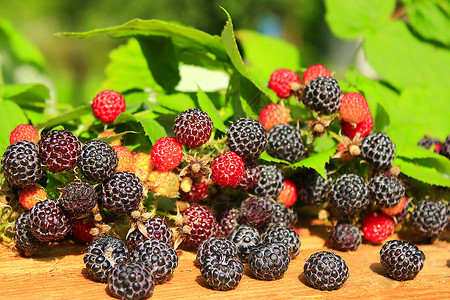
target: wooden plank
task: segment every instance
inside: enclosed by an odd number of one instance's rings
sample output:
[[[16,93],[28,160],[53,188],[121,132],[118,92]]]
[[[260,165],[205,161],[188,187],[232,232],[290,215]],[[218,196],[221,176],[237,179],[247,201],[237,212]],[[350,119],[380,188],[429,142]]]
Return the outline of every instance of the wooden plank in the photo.
[[[347,263],[351,276],[340,290],[330,292],[317,290],[307,286],[303,273],[303,265],[310,255],[319,250],[329,250],[325,244],[329,227],[318,225],[299,229],[302,242],[301,252],[290,264],[289,268],[282,279],[274,281],[260,281],[253,278],[250,271],[246,267],[245,274],[237,288],[231,291],[216,291],[208,288],[195,264],[195,251],[191,249],[178,249],[179,264],[170,282],[156,286],[152,299],[256,299],[292,299],[301,297],[308,298],[354,299],[364,297],[379,299],[407,298],[436,299],[450,299],[450,244],[447,238],[442,238],[431,245],[418,245],[426,256],[424,268],[414,280],[403,282],[396,281],[388,277],[379,262],[380,245],[362,244],[356,252],[337,252]],[[106,285],[87,279],[84,274],[83,253],[85,246],[69,241],[52,244],[46,251],[33,258],[24,258],[19,256],[11,249],[4,246],[0,246],[0,281],[2,285],[0,292],[0,299],[111,299],[106,290]],[[399,238],[396,234],[389,239]],[[413,239],[414,235],[407,237]]]

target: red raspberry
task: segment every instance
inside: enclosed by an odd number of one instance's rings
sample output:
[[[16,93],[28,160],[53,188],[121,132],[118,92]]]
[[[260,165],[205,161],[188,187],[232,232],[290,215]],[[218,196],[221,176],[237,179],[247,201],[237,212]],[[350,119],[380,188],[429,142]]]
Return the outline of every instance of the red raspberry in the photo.
[[[280,124],[287,124],[291,119],[290,115],[290,111],[285,106],[281,104],[271,103],[264,108],[261,112],[258,120],[263,126],[266,131],[270,130],[274,126]]]
[[[394,230],[394,222],[391,217],[381,212],[374,211],[367,214],[364,218],[362,222],[362,228],[364,235],[365,239],[371,242],[377,243],[381,243],[389,237]]]
[[[37,202],[47,199],[47,194],[45,190],[35,185],[31,185],[31,186],[25,188],[20,191],[19,196],[19,201],[26,210],[28,210],[32,208]]]
[[[368,114],[365,120],[360,123],[357,123],[355,128],[351,123],[341,120],[341,127],[343,134],[352,139],[359,133],[360,137],[361,138],[362,138],[369,134],[373,128],[373,118],[371,114]]]
[[[284,181],[284,186],[281,192],[277,198],[277,200],[283,203],[286,207],[290,207],[296,203],[297,199],[297,190],[295,184],[291,179],[285,178]]]
[[[343,95],[341,99],[341,105],[339,111],[340,117],[347,122],[352,123],[360,123],[364,121],[370,113],[370,111],[366,100],[362,94],[355,92],[351,92]]]
[[[173,129],[175,137],[179,142],[189,148],[194,148],[198,147],[202,145],[208,141],[211,135],[213,128],[213,123],[211,119],[207,113],[199,109],[192,108],[194,109],[189,109],[179,114],[175,119],[174,125]]]
[[[244,163],[241,157],[235,153],[231,151],[226,151],[214,158],[210,165],[211,171],[211,178],[213,182],[220,186],[225,187],[236,187],[242,179],[245,170]]]
[[[182,212],[183,216],[186,218],[186,222],[182,228],[181,231],[184,238],[184,242],[188,245],[197,247],[205,240],[211,237],[217,236],[218,230],[218,224],[216,218],[214,214],[211,210],[204,206],[196,204],[188,208]]]
[[[318,77],[332,77],[332,75],[330,71],[324,66],[319,64],[316,65],[313,65],[307,68],[302,77],[302,82],[305,86],[306,85],[312,80]]]
[[[180,191],[181,196],[189,202],[193,203],[197,203],[200,202],[207,197],[209,184],[207,180],[201,180],[200,182],[192,184],[191,188],[189,192]]]
[[[112,123],[120,113],[124,112],[126,107],[125,101],[121,94],[115,91],[111,90],[105,90],[96,95],[96,96],[93,100],[92,105],[92,109],[95,116],[99,119],[105,123]]]
[[[288,98],[292,95],[293,85],[300,85],[300,80],[298,76],[295,72],[288,69],[278,69],[272,73],[269,82],[269,88],[275,92],[279,98]]]
[[[118,145],[114,145],[113,147],[117,154],[118,158],[118,164],[115,171],[127,171],[131,172],[133,166],[134,160],[133,153],[129,149],[124,146]]]
[[[161,171],[167,171],[171,170],[176,167],[180,164],[183,156],[183,147],[175,138],[171,137],[162,137],[156,141],[151,150],[151,158],[154,165],[157,168]]]
[[[72,231],[75,238],[79,241],[86,244],[92,242],[94,238],[94,236],[90,233],[91,229],[96,228],[95,223],[91,220],[76,219],[72,219]]]
[[[36,143],[40,140],[39,135],[37,131],[32,125],[26,124],[19,124],[10,134],[10,144],[12,144],[16,142],[26,140],[31,142]]]

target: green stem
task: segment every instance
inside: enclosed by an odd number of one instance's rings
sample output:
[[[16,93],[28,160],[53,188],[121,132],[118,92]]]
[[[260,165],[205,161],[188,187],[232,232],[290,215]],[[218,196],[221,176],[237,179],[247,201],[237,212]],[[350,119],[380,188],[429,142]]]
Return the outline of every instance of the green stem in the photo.
[[[161,215],[166,217],[171,220],[176,221],[177,221],[177,216],[175,215],[170,214],[166,212],[158,211],[156,211],[157,216],[158,215]]]

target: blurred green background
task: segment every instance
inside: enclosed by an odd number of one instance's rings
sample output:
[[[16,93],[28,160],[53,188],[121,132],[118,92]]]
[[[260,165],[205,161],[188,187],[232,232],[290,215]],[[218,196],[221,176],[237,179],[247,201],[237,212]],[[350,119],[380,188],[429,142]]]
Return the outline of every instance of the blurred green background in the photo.
[[[43,83],[51,88],[51,102],[76,106],[91,100],[100,89],[100,84],[104,79],[104,69],[108,62],[108,52],[120,44],[125,43],[127,39],[115,39],[104,36],[84,40],[54,37],[54,33],[64,31],[83,31],[122,24],[134,18],[151,19],[178,22],[219,36],[227,18],[220,6],[224,7],[231,15],[235,29],[250,29],[285,39],[299,48],[303,67],[319,63],[336,72],[336,76],[345,71],[355,52],[356,42],[345,42],[334,37],[330,32],[324,18],[325,10],[323,1],[299,0],[263,0],[259,1],[241,0],[220,1],[216,0],[191,0],[137,1],[103,0],[55,1],[49,0],[33,1],[29,0],[19,1],[0,0],[0,17],[7,21],[16,30],[33,43],[43,55],[42,66],[32,68],[28,65],[15,62],[4,52],[0,52],[0,57],[4,83]]]

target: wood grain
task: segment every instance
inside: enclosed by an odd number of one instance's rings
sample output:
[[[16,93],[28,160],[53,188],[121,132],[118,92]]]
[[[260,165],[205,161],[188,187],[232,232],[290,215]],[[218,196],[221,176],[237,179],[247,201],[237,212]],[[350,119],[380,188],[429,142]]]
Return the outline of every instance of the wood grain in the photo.
[[[422,244],[418,247],[426,254],[426,260],[423,269],[414,280],[403,282],[396,281],[388,277],[379,262],[379,252],[381,245],[362,244],[356,252],[336,252],[346,261],[351,275],[342,288],[332,292],[316,290],[307,285],[303,273],[303,265],[310,255],[320,250],[331,250],[324,245],[329,227],[313,224],[307,228],[299,228],[302,242],[301,252],[290,264],[289,268],[282,279],[274,281],[261,281],[254,279],[247,268],[237,289],[230,291],[216,291],[208,288],[201,276],[198,268],[194,264],[196,252],[192,249],[178,249],[179,265],[170,281],[155,288],[153,299],[290,299],[298,298],[329,299],[355,299],[364,297],[371,299],[450,299],[450,244],[445,237],[431,244]],[[84,274],[83,253],[85,246],[68,241],[52,244],[46,251],[33,258],[24,258],[19,256],[11,249],[0,245],[0,278],[1,282],[0,299],[111,299],[106,290],[106,285],[87,279]],[[406,236],[391,235],[390,239],[418,239],[414,235]]]

